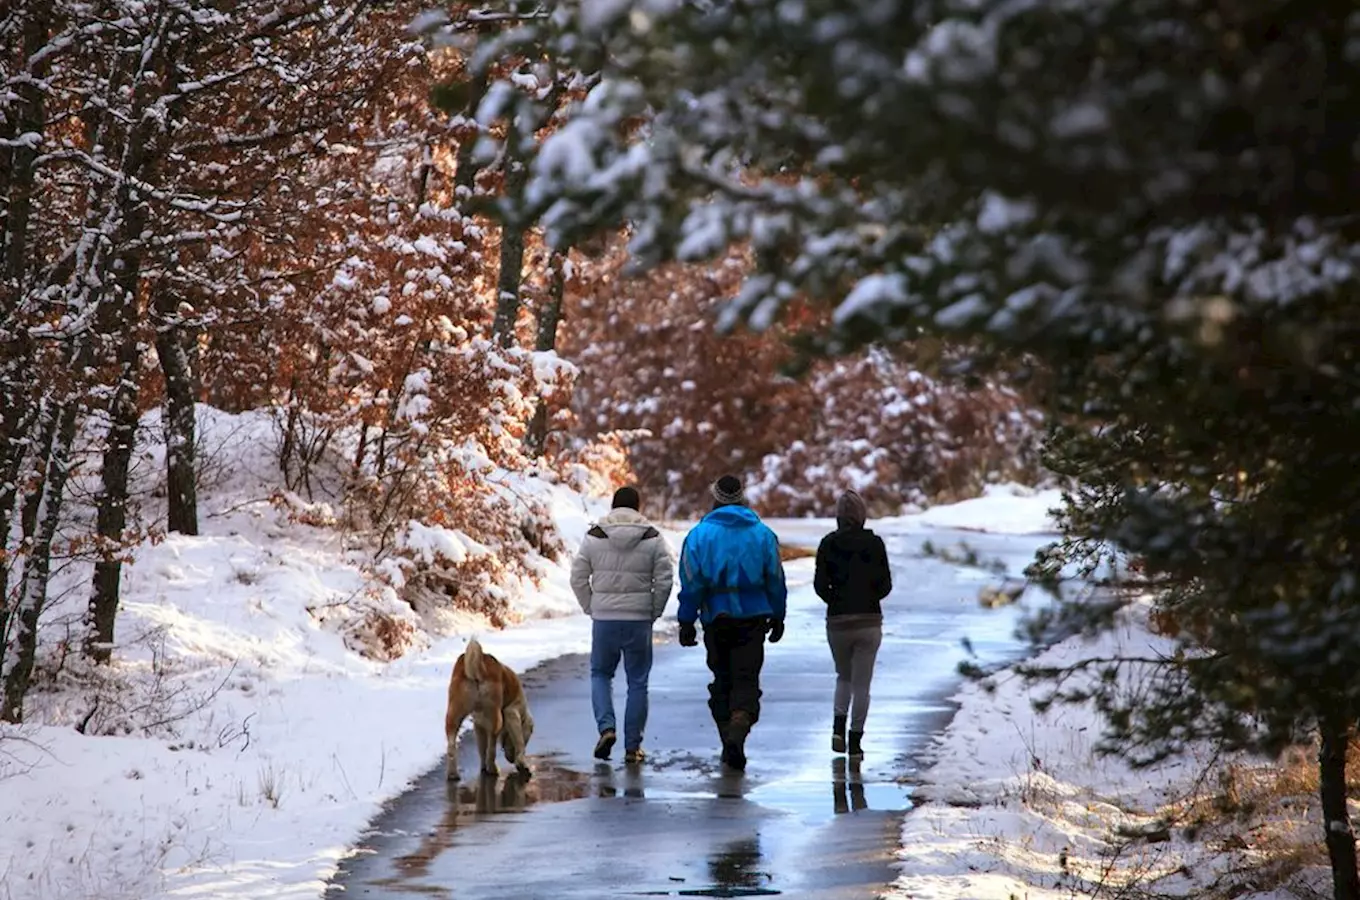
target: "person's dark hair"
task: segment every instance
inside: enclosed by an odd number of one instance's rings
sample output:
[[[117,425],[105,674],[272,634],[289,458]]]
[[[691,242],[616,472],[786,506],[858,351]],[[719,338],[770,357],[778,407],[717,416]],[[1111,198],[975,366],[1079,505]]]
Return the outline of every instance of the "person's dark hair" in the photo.
[[[640,496],[636,488],[630,486],[626,486],[617,490],[613,497],[612,504],[612,508],[628,508],[636,511],[640,509]]]
[[[743,484],[739,478],[730,474],[721,476],[712,486],[711,490],[715,503],[715,507],[744,504],[745,500]]]

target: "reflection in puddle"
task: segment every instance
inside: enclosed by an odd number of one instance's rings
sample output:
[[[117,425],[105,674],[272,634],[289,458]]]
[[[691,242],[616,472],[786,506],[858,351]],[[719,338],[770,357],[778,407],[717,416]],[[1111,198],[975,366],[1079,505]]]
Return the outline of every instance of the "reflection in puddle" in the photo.
[[[642,771],[639,767],[627,766],[620,777],[609,763],[596,763],[594,777],[596,784],[594,795],[601,798],[613,798],[621,795],[628,799],[645,799],[646,795],[644,788]]]
[[[836,814],[844,814],[853,811],[857,812],[868,809],[865,787],[861,777],[859,760],[850,761],[847,769],[847,759],[837,756],[833,761],[833,809]]]
[[[461,820],[474,821],[484,816],[521,812],[533,804],[563,802],[583,798],[588,794],[589,784],[588,776],[539,760],[532,774],[525,775],[515,771],[500,780],[495,777],[482,776],[470,781],[447,782],[445,786],[447,805],[438,823],[413,852],[395,858],[394,865],[403,878],[419,878],[427,875],[431,861],[453,845]]]
[[[863,778],[859,761],[848,762],[843,756],[833,760],[830,781],[831,805],[827,804],[827,779],[811,778],[762,784],[746,793],[745,798],[768,808],[793,813],[803,822],[810,825],[828,822],[836,816],[864,812],[897,813],[911,808],[907,787],[895,782]]]
[[[717,887],[756,887],[769,879],[768,874],[758,871],[757,867],[761,859],[759,837],[751,837],[734,842],[709,858],[710,877]]]
[[[762,856],[758,835],[732,842],[708,858],[708,872],[712,887],[677,891],[679,896],[726,897],[771,896],[782,893],[770,887],[773,876],[761,868]]]
[[[679,802],[688,813],[716,802],[719,818],[752,816],[753,832],[721,845],[709,844],[710,855],[693,857],[685,877],[671,876],[671,885],[649,885],[631,896],[710,897],[776,896],[787,892],[807,874],[801,869],[787,872],[789,834],[832,822],[842,816],[871,811],[860,822],[879,822],[879,814],[910,807],[906,789],[894,782],[875,780],[874,769],[862,774],[860,762],[840,757],[830,760],[831,768],[798,780],[765,782],[740,776],[704,777],[696,773],[689,784],[646,767],[599,764],[584,772],[564,768],[565,758],[549,754],[533,758],[534,774],[526,777],[513,772],[502,778],[479,778],[456,783],[431,782],[427,796],[435,803],[424,830],[405,839],[420,842],[415,846],[401,842],[410,853],[388,855],[390,869],[364,884],[391,892],[388,896],[455,898],[468,889],[461,876],[451,878],[462,887],[450,885],[449,855],[476,854],[489,828],[501,831],[493,822],[507,823],[505,815],[525,812],[530,806],[606,798],[611,812],[599,811],[605,816],[643,816],[638,822],[647,823],[655,814],[646,811]],[[859,825],[832,825],[832,834],[850,833]],[[538,882],[521,896],[545,897]],[[827,804],[827,781],[831,782],[832,804]],[[635,803],[638,812],[622,811]]]

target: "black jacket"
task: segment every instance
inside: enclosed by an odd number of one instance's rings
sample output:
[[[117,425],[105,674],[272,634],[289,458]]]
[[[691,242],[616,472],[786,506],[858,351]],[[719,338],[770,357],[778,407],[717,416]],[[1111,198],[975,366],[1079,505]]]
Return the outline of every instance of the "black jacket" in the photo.
[[[880,537],[871,530],[860,527],[839,529],[825,536],[818,547],[814,581],[815,592],[828,604],[827,616],[881,614],[880,601],[892,591],[892,582],[885,545]]]

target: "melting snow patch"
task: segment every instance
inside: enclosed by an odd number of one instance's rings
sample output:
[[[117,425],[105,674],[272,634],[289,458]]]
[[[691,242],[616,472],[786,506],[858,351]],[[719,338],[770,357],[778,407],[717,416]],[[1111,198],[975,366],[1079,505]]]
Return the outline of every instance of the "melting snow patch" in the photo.
[[[906,279],[899,274],[874,274],[861,279],[835,310],[833,321],[839,327],[858,317],[877,317],[882,315],[882,307],[886,306],[899,305],[905,301],[908,293]]]
[[[981,208],[977,222],[979,229],[985,233],[997,233],[1028,224],[1033,221],[1036,215],[1035,205],[1031,202],[1014,200],[989,191],[983,195]]]

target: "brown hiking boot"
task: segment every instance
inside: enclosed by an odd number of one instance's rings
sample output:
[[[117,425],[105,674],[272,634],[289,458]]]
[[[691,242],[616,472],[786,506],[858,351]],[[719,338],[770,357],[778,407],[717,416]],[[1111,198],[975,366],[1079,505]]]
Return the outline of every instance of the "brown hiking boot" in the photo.
[[[617,739],[615,730],[607,729],[601,733],[594,750],[594,758],[601,760],[605,760],[609,759],[612,749]]]

